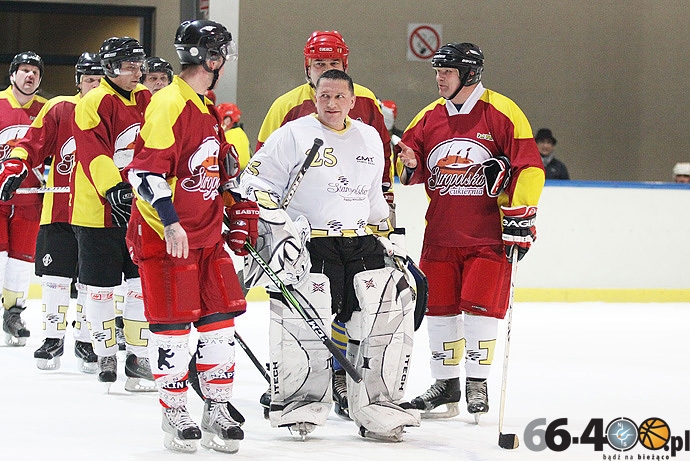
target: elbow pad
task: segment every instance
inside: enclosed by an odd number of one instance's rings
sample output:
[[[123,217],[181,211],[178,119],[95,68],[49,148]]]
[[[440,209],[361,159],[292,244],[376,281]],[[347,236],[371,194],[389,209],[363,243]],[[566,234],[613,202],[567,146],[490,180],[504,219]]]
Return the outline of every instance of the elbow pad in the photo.
[[[141,198],[152,205],[155,205],[160,199],[171,199],[172,195],[172,191],[168,183],[162,175],[148,172],[132,172],[135,174],[130,174],[130,180]]]

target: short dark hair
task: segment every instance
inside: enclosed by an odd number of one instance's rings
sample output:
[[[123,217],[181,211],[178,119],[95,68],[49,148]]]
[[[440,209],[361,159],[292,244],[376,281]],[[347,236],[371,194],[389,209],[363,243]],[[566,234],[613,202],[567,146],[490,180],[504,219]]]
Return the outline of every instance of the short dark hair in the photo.
[[[354,94],[354,84],[352,78],[345,72],[341,70],[335,69],[330,69],[322,74],[317,81],[315,87],[318,89],[319,84],[322,79],[337,80],[341,80],[346,81],[351,92]]]

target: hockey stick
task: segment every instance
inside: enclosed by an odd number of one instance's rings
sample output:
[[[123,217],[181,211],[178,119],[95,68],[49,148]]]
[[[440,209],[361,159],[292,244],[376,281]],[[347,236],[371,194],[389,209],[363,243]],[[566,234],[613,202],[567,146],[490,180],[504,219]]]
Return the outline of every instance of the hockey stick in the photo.
[[[512,315],[514,299],[515,282],[515,278],[517,270],[518,254],[517,248],[514,248],[512,253],[511,262],[511,284],[510,288],[508,314],[506,338],[504,354],[500,404],[499,415],[499,435],[498,446],[504,449],[516,449],[519,445],[519,440],[517,434],[502,433],[506,392],[509,354],[512,320]]]
[[[280,205],[280,208],[285,209],[287,208],[304,176],[307,170],[310,166],[317,153],[319,148],[323,145],[323,140],[315,137],[313,144],[304,161],[300,169],[287,192]]]
[[[270,384],[270,376],[266,370],[248,346],[237,332],[235,332],[234,336],[236,340],[240,346],[244,351],[252,362],[261,373],[265,380]]]
[[[29,194],[52,193],[66,193],[70,192],[69,186],[61,186],[59,187],[39,187],[23,188],[19,188],[14,192],[17,194]]]

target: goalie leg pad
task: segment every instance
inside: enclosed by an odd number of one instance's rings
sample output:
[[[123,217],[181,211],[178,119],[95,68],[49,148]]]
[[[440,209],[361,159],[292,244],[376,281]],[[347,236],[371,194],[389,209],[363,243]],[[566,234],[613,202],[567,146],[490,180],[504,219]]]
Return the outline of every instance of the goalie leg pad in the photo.
[[[272,293],[270,298],[271,318],[269,327],[271,391],[271,403],[269,418],[273,427],[290,426],[297,423],[325,424],[331,405],[331,354],[298,312],[283,300],[282,295]],[[305,283],[293,294],[304,308],[319,324],[324,331],[326,323],[331,317],[331,306],[329,282],[324,274],[308,274]]]
[[[346,323],[349,339],[347,356],[362,375],[363,381],[357,384],[348,376],[347,380],[348,392],[349,414],[360,428],[365,428],[365,432],[380,437],[399,435],[403,426],[419,426],[419,410],[402,408],[398,405],[404,395],[413,347],[414,311],[414,302],[411,288],[407,283],[403,273],[390,267],[360,272],[354,276],[355,291],[361,310],[354,312],[351,319]]]

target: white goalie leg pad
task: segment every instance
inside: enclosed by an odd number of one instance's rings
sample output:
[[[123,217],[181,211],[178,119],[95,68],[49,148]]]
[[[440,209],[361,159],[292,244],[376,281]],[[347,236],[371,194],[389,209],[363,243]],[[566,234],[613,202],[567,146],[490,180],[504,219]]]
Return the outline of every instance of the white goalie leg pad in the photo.
[[[134,278],[126,280],[126,291],[123,310],[124,334],[125,332],[126,348],[127,352],[140,357],[146,357],[149,338],[149,325],[145,318],[143,296],[140,278]]]
[[[464,314],[464,325],[466,344],[466,358],[465,367],[467,377],[486,379],[489,377],[490,368],[493,361],[497,335],[499,320],[492,317]]]
[[[67,319],[67,313],[70,302],[70,289],[71,279],[66,277],[46,275],[41,276],[42,295],[43,321],[43,329],[46,338],[61,338],[65,336],[65,332],[68,324]]]
[[[435,379],[447,379],[458,378],[461,372],[460,364],[464,356],[465,344],[462,315],[456,315],[454,316],[427,316],[426,318],[430,350],[431,352],[430,365],[431,376]]]
[[[234,327],[226,327],[215,330],[199,332],[198,346],[196,351],[197,359],[196,363],[199,379],[199,384],[204,397],[215,401],[228,402],[232,396],[235,367],[235,352]]]
[[[94,352],[99,356],[114,356],[118,350],[115,333],[115,313],[112,287],[100,287],[87,285],[87,295],[85,301],[85,312],[88,320],[93,342]]]
[[[270,350],[271,402],[269,417],[273,427],[291,426],[300,423],[309,423],[315,425],[324,425],[330,411],[332,398],[331,387],[331,354],[316,334],[297,311],[290,305],[272,297],[270,298],[271,316],[269,331]],[[326,333],[331,317],[331,304],[329,279],[323,274],[308,274],[299,290],[294,291],[296,299]]]
[[[349,340],[347,356],[361,373],[363,380],[359,384],[347,376],[349,414],[358,426],[379,437],[398,440],[404,426],[418,426],[420,422],[419,410],[402,408],[398,405],[404,396],[408,375],[413,346],[413,317],[414,303],[411,290],[402,272],[389,267],[361,272],[354,276],[355,291],[361,310],[353,313],[352,317],[346,324]]]
[[[310,238],[311,230],[308,220],[302,215],[293,221],[283,209],[267,209],[260,206],[260,219],[258,225],[259,234],[255,248],[264,261],[268,264],[285,285],[290,285],[299,288],[310,269],[311,263],[306,244]],[[250,255],[244,258],[244,278],[246,287],[263,286],[275,292],[275,287],[263,270]]]
[[[75,341],[86,342],[91,342],[91,334],[89,330],[88,323],[85,313],[86,286],[80,283],[76,283],[75,286],[77,290],[76,309],[75,315],[74,330],[73,334]]]
[[[152,332],[148,351],[151,368],[158,392],[160,402],[164,407],[173,408],[183,407],[187,404],[189,347],[189,334],[177,335],[156,334]]]

